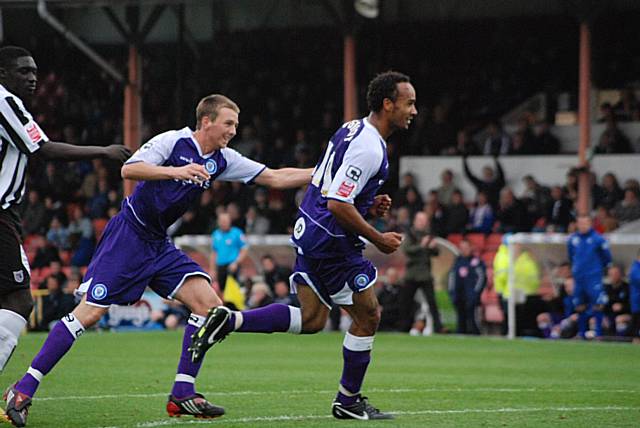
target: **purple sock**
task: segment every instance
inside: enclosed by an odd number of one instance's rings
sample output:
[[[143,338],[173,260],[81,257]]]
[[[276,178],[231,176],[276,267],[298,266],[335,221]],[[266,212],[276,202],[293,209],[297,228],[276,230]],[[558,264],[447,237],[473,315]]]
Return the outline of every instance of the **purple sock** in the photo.
[[[286,332],[290,331],[295,333],[300,331],[299,326],[297,329],[291,326],[292,313],[300,313],[300,309],[281,304],[272,304],[259,308],[242,312],[243,321],[237,332],[267,333],[280,332]],[[235,313],[229,320],[233,328],[235,322]]]
[[[188,350],[191,343],[191,336],[199,327],[191,323],[191,317],[189,323],[185,328],[182,346],[182,351],[179,362],[176,379],[171,394],[178,399],[184,398],[195,394],[195,378],[203,362],[195,363],[191,362],[191,356]]]
[[[340,384],[343,388],[352,393],[359,393],[363,382],[366,371],[370,361],[370,350],[364,351],[352,351],[343,346],[343,353],[344,365]],[[357,395],[348,396],[339,391],[337,395],[337,401],[345,405],[353,404],[358,399]]]
[[[56,364],[66,353],[71,347],[76,339],[84,330],[81,324],[71,315],[67,315],[64,319],[55,324],[40,351],[32,362],[29,370],[17,384],[15,389],[33,398],[39,385],[42,376],[47,375]],[[75,336],[71,334],[70,329],[76,332]],[[39,380],[34,376],[40,377]]]

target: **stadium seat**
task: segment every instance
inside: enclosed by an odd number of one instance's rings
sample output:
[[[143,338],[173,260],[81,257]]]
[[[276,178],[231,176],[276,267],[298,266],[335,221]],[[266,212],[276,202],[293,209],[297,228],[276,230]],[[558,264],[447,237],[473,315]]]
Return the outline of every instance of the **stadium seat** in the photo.
[[[104,218],[97,218],[92,221],[94,229],[95,236],[96,238],[96,242],[99,241],[105,229],[108,222],[108,220]]]
[[[481,252],[484,250],[485,242],[486,239],[484,234],[478,233],[471,233],[466,235],[467,240],[471,243],[473,247],[476,252]]]
[[[486,239],[485,246],[485,250],[493,251],[497,251],[498,248],[501,244],[503,235],[498,233],[491,233]]]
[[[66,250],[60,250],[59,252],[60,260],[63,266],[69,266],[70,264],[71,259],[72,255],[70,251]]]
[[[209,262],[207,256],[202,253],[198,251],[189,251],[187,254],[197,263],[204,269],[207,270],[209,266]]]
[[[463,239],[463,235],[461,234],[449,234],[447,237],[447,238],[450,242],[456,246],[460,245],[459,244],[462,240]]]

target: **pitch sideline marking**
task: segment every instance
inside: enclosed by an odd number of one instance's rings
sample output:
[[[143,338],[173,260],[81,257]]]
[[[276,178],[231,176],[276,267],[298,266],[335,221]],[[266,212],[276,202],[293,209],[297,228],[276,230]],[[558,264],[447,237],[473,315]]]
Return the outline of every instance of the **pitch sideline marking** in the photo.
[[[404,415],[408,416],[417,415],[435,415],[485,413],[517,413],[554,411],[565,412],[592,411],[640,411],[640,407],[630,407],[608,406],[597,407],[591,406],[589,407],[550,407],[516,408],[478,409],[425,410],[417,411],[398,411],[388,412],[397,415]],[[322,419],[331,419],[332,415],[281,415],[279,416],[249,417],[241,418],[224,418],[212,420],[196,420],[180,421],[170,420],[152,421],[139,423],[133,426],[137,428],[152,428],[170,425],[197,424],[211,424],[265,422],[290,421]]]
[[[593,389],[589,390],[577,389],[550,389],[528,388],[429,388],[422,389],[410,388],[394,388],[390,389],[378,388],[371,388],[366,391],[370,393],[428,393],[451,392],[486,392],[493,393],[538,392],[542,393],[553,392],[582,393],[611,393],[634,394],[638,392],[637,390],[617,389]],[[164,397],[168,396],[167,391],[162,393],[134,394],[115,394],[80,396],[67,396],[39,397],[34,401],[84,400],[94,400],[128,398],[141,398]],[[336,390],[282,390],[280,391],[237,391],[223,392],[217,391],[203,392],[204,395],[217,396],[271,395],[318,394],[333,394]]]

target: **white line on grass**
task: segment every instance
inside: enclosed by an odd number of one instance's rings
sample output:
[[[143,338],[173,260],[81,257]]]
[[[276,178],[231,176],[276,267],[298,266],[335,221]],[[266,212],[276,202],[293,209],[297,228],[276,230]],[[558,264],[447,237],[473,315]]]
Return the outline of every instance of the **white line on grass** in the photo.
[[[451,392],[474,393],[480,392],[499,393],[537,392],[542,393],[560,392],[569,393],[609,393],[634,394],[638,392],[637,390],[620,389],[579,389],[525,388],[424,388],[420,389],[414,388],[394,388],[390,389],[378,388],[367,389],[367,393],[436,393]],[[204,395],[213,396],[241,396],[254,395],[258,396],[267,395],[283,395],[334,394],[336,390],[292,390],[270,391],[248,391],[230,391],[226,392],[216,391],[203,392]],[[81,396],[66,396],[38,397],[35,401],[85,400],[95,400],[129,398],[141,398],[164,397],[168,396],[168,392],[160,393],[120,394],[93,395]]]
[[[408,411],[401,411],[389,412],[395,415],[436,415],[486,413],[516,413],[556,411],[561,412],[598,411],[640,411],[640,407],[601,406],[601,407],[589,406],[591,407],[544,407],[522,408],[475,409],[470,408],[466,409],[432,410]],[[303,420],[326,419],[332,418],[332,415],[281,415],[279,416],[249,417],[241,418],[227,418],[204,420],[195,420],[179,421],[166,419],[158,421],[152,421],[139,423],[133,426],[137,428],[152,428],[170,425],[197,424],[211,424],[216,423],[220,424],[262,422],[295,421]]]

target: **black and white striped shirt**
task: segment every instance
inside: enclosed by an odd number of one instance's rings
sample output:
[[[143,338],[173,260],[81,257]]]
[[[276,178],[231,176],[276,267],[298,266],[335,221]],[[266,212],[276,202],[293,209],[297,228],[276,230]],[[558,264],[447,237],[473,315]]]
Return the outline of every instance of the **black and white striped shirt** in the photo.
[[[26,110],[23,103],[18,97],[6,90],[4,86],[0,85],[0,209],[4,210],[20,202],[25,192],[26,169],[29,155],[36,152],[48,139],[44,132],[34,120],[30,113]]]

